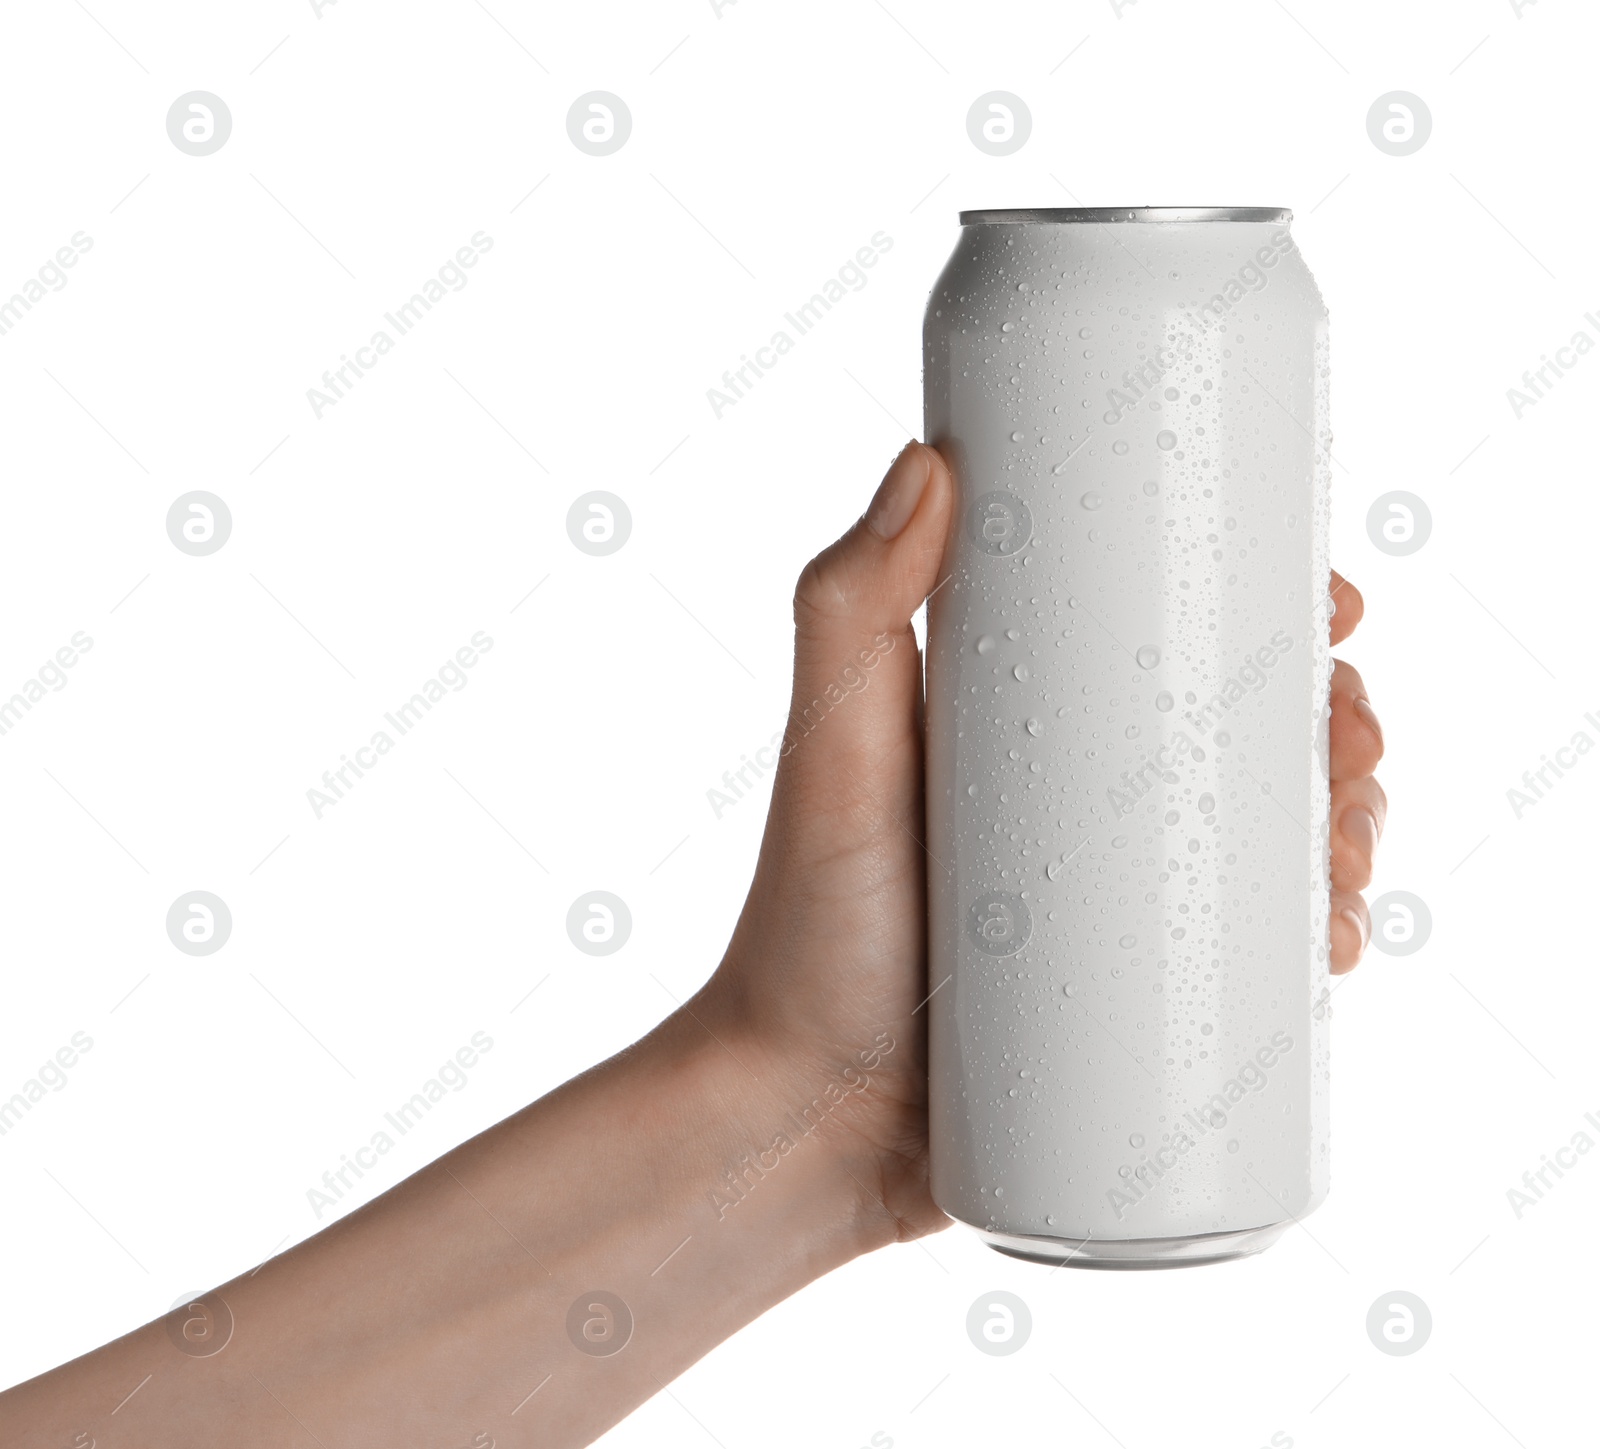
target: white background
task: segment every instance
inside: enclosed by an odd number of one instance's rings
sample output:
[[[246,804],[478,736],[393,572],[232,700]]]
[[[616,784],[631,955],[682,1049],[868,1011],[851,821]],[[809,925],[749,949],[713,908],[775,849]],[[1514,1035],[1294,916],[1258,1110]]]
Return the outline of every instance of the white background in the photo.
[[[5,409],[0,695],[9,697],[78,629],[94,647],[0,743],[6,910],[0,1096],[82,1030],[95,1046],[0,1143],[0,1383],[27,1379],[316,1230],[306,1192],[479,1029],[495,1046],[340,1212],[642,1033],[715,967],[753,865],[764,796],[714,818],[705,791],[778,729],[786,701],[792,578],[852,518],[920,416],[920,314],[965,206],[1152,203],[1284,204],[1333,315],[1336,563],[1367,595],[1367,623],[1340,652],[1363,672],[1386,730],[1391,816],[1375,888],[1422,896],[1435,923],[1421,952],[1370,959],[1336,994],[1333,1197],[1259,1260],[1168,1274],[1056,1273],[999,1258],[960,1230],[861,1260],[767,1314],[610,1434],[607,1445],[831,1446],[1004,1443],[1147,1446],[1567,1444],[1592,1434],[1594,1153],[1517,1219],[1506,1193],[1598,1113],[1591,868],[1600,758],[1586,758],[1518,820],[1505,792],[1600,710],[1592,636],[1596,356],[1517,419],[1505,392],[1600,309],[1593,263],[1596,15],[1577,0],[1397,4],[1390,0],[924,5],[911,0],[536,6],[523,0],[219,4],[66,1],[7,10],[2,294],[16,290],[80,229],[94,247],[0,342]],[[478,629],[495,641],[469,680],[319,821],[305,794]],[[704,393],[878,230],[895,245],[853,294],[720,421]],[[469,279],[318,421],[305,392],[478,230],[494,239]],[[1004,1287],[1029,1301],[1034,1337],[1011,1358],[976,1353],[963,1326],[974,1297]],[[568,943],[566,908],[590,888],[626,899],[635,931],[621,954],[594,960]],[[567,506],[591,488],[625,497],[635,530],[619,554],[591,559],[567,540]],[[167,541],[167,507],[192,488],[225,498],[234,530],[220,553],[193,559]],[[180,954],[163,929],[168,905],[195,888],[228,902],[234,933],[213,957]],[[1367,540],[1367,507],[1394,488],[1426,499],[1434,533],[1412,557],[1386,557]],[[1369,1304],[1402,1288],[1431,1306],[1432,1339],[1412,1357],[1379,1354],[1364,1330]],[[1021,152],[995,160],[967,139],[968,105],[996,88],[1024,98],[1035,129]],[[634,132],[616,155],[588,157],[567,139],[567,107],[596,88],[625,98]],[[1367,108],[1397,88],[1423,96],[1435,125],[1426,147],[1398,160],[1368,140]],[[223,96],[234,117],[228,144],[198,159],[168,141],[167,108],[194,88]]]

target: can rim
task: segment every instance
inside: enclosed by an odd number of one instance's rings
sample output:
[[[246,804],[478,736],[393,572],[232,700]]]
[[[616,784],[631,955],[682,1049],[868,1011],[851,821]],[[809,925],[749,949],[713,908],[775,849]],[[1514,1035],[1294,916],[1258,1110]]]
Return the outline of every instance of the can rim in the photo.
[[[1137,223],[1186,223],[1229,222],[1289,224],[1293,217],[1289,208],[1255,207],[1118,207],[1114,208],[1058,208],[970,210],[959,212],[961,225],[1005,225]]]

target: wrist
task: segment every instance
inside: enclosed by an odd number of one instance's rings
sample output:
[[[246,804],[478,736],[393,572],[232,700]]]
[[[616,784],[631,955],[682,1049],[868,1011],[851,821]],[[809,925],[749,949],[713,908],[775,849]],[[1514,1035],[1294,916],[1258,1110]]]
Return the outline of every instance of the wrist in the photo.
[[[820,1046],[788,1033],[766,1030],[744,1018],[719,991],[716,978],[667,1023],[693,1061],[699,1110],[705,1113],[709,1133],[702,1162],[710,1166],[702,1197],[707,1224],[725,1224],[754,1207],[789,1213],[806,1228],[800,1239],[781,1246],[811,1254],[828,1269],[899,1239],[902,1225],[886,1202],[884,1154],[875,1130],[884,1095],[896,1091],[898,1075],[889,1065],[896,1053],[905,1058],[908,1048],[887,1031],[870,1033],[858,1044]]]

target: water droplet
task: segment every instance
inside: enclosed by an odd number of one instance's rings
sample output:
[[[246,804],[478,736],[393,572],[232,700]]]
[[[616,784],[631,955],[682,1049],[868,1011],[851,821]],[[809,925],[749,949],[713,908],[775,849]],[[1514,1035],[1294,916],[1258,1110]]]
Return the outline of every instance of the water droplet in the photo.
[[[1142,1134],[1138,1133],[1131,1133],[1129,1139],[1129,1145],[1136,1149],[1143,1148],[1145,1140]]]
[[[1013,676],[1020,682],[1025,682],[1030,678],[1030,673],[1026,665],[1018,664],[1013,669]]]
[[[1075,989],[1073,985],[1068,984],[1063,987],[1063,994],[1071,999],[1075,994]]]
[[[1175,810],[1170,810],[1165,813],[1164,819],[1165,823],[1170,826],[1177,824],[1180,818],[1179,812]]]
[[[1129,950],[1133,948],[1137,943],[1136,936],[1132,934],[1125,934],[1119,940],[1119,945],[1122,949]]]
[[[1015,443],[1023,441],[1024,435],[1021,431],[1014,431],[1011,435],[1011,440]]]
[[[1086,340],[1091,338],[1093,334],[1092,329],[1086,328],[1082,328],[1079,333],[1079,337]]]
[[[1158,447],[1164,451],[1170,451],[1176,447],[1177,439],[1175,433],[1170,430],[1164,429],[1157,433],[1156,442]]]
[[[1124,440],[1119,439],[1114,442],[1112,446],[1112,451],[1119,456],[1127,454],[1129,447],[1128,443]]]
[[[1213,738],[1215,745],[1219,748],[1227,748],[1231,743],[1231,735],[1224,731],[1218,731]]]
[[[1028,733],[1035,737],[1041,736],[1043,732],[1043,726],[1041,720],[1036,717],[1030,717],[1026,722],[1026,728]]]
[[[1141,669],[1152,670],[1160,663],[1160,651],[1153,646],[1146,645],[1140,647],[1136,652],[1135,659]]]
[[[1129,739],[1135,739],[1139,737],[1141,732],[1140,727],[1136,724],[1131,724],[1126,728],[1125,737]]]
[[[976,642],[976,650],[981,655],[990,655],[998,648],[997,642],[992,636],[982,635]]]
[[[1085,510],[1092,511],[1096,510],[1101,506],[1102,498],[1098,492],[1090,491],[1084,494],[1080,500],[1081,505]]]
[[[1230,1139],[1227,1144],[1227,1150],[1231,1153],[1238,1153],[1240,1144],[1237,1139]]]
[[[1142,485],[1144,493],[1148,496],[1155,496],[1158,491],[1158,486],[1156,482],[1152,481],[1147,481]]]
[[[1155,702],[1157,709],[1163,712],[1170,712],[1174,707],[1174,698],[1168,691],[1161,691],[1156,697]]]
[[[1015,330],[1015,324],[1009,321],[1002,323],[1001,328],[1002,332],[1008,333]]]
[[[1216,802],[1214,797],[1209,793],[1204,793],[1199,797],[1198,806],[1202,814],[1209,814],[1214,811]]]
[[[1168,387],[1164,392],[1164,397],[1169,401],[1177,401],[1180,395],[1178,389],[1174,387]]]

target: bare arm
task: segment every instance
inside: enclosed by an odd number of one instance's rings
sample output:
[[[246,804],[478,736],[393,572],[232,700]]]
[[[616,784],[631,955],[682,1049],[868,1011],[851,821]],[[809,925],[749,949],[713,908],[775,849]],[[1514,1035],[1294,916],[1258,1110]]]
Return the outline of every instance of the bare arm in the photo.
[[[899,456],[862,521],[807,568],[796,595],[796,692],[755,881],[725,958],[707,988],[641,1042],[474,1139],[317,1236],[201,1301],[0,1396],[4,1443],[39,1449],[76,1444],[390,1449],[399,1444],[583,1445],[620,1420],[721,1340],[808,1282],[866,1251],[946,1225],[927,1190],[922,1002],[925,994],[920,662],[909,620],[938,580],[954,490],[939,454],[913,443]],[[1382,744],[1357,674],[1341,665],[1332,714],[1336,851],[1347,863],[1335,891],[1334,969],[1354,966],[1368,933],[1361,901],[1384,804],[1371,774]],[[1360,595],[1336,576],[1335,642],[1360,619]]]

